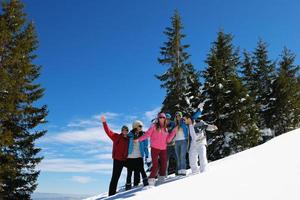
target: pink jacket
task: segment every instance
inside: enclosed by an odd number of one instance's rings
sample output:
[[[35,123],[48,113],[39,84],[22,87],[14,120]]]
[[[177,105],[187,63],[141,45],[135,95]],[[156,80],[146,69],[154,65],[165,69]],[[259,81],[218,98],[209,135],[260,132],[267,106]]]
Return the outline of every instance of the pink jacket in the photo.
[[[144,135],[139,138],[139,141],[142,141],[150,137],[150,146],[157,149],[161,150],[165,150],[167,147],[167,143],[171,142],[177,132],[177,128],[174,128],[172,132],[170,134],[165,130],[162,129],[158,131],[155,125],[152,125],[146,132]]]

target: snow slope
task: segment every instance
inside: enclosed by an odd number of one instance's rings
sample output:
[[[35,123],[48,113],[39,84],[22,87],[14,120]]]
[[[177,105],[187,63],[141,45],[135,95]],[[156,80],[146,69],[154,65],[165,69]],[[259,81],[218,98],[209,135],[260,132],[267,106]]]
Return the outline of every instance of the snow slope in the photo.
[[[204,173],[191,176],[157,186],[147,190],[142,189],[142,187],[126,192],[121,192],[114,196],[107,199],[121,199],[125,198],[134,199],[167,199],[183,199],[187,197],[194,197],[191,199],[220,200],[281,200],[285,199],[290,200],[300,200],[300,128],[273,139],[264,144],[225,158],[214,162],[209,163],[209,170]],[[103,195],[89,198],[87,200],[95,200],[106,199]]]

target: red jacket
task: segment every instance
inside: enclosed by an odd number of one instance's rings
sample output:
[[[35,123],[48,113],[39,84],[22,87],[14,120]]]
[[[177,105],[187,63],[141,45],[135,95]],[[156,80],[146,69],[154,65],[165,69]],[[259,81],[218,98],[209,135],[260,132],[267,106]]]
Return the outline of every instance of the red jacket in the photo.
[[[129,139],[122,136],[122,134],[117,134],[110,130],[106,122],[104,122],[103,125],[104,129],[106,133],[113,142],[112,158],[118,160],[122,161],[127,159],[128,153],[128,149]]]

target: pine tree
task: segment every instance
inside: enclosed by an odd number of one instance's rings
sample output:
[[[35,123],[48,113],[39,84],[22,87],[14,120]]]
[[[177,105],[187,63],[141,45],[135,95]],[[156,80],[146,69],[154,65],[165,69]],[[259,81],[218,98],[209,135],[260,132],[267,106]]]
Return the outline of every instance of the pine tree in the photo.
[[[252,121],[247,109],[249,106],[250,101],[246,90],[237,74],[237,68],[239,65],[239,60],[238,51],[232,44],[232,36],[221,31],[218,34],[217,40],[214,42],[206,61],[208,68],[202,73],[205,80],[204,89],[205,101],[203,113],[204,113],[204,120],[209,123],[217,125],[219,129],[216,134],[208,134],[208,156],[210,160],[214,160],[219,159],[236,152],[243,150],[246,146],[241,139],[251,131],[255,130],[255,123]]]
[[[162,82],[161,87],[166,89],[166,96],[163,102],[162,112],[169,112],[173,116],[177,110],[190,114],[194,112],[197,108],[201,101],[201,97],[199,77],[199,73],[195,70],[193,66],[188,60],[190,56],[185,50],[190,46],[188,45],[182,44],[182,39],[186,37],[182,32],[183,27],[179,13],[176,10],[174,15],[171,19],[172,25],[171,27],[167,27],[164,33],[168,38],[168,40],[161,49],[161,58],[158,59],[159,63],[168,67],[167,71],[161,75],[156,75],[156,77]]]
[[[252,89],[252,93],[256,95],[255,98],[255,102],[258,109],[256,112],[258,119],[258,126],[262,133],[262,137],[264,141],[266,141],[274,136],[268,132],[270,131],[265,132],[264,130],[268,129],[267,122],[266,122],[268,117],[266,112],[268,104],[270,100],[271,86],[273,80],[274,82],[275,72],[275,63],[268,59],[268,55],[267,44],[261,40],[259,40],[256,48],[253,54],[254,78],[256,79],[256,83]]]
[[[256,146],[260,143],[260,136],[255,117],[253,117],[253,107],[254,103],[253,98],[249,96],[249,92],[243,84],[239,77],[232,77],[230,83],[230,88],[232,88],[230,95],[232,98],[229,108],[228,106],[229,117],[226,123],[230,124],[229,131],[235,133],[236,135],[230,143],[231,147],[231,154],[242,151],[249,148]]]
[[[268,106],[267,115],[267,125],[272,128],[275,132],[276,136],[287,132],[299,127],[300,123],[300,86],[297,80],[297,73],[299,73],[300,66],[296,66],[294,63],[296,56],[291,51],[284,47],[279,64],[279,70],[278,75],[272,85],[272,92],[270,95],[271,100]]]
[[[34,53],[37,47],[37,39],[33,23],[27,23],[26,15],[23,11],[24,5],[18,0],[13,0],[2,3],[2,11],[0,15],[0,91],[1,95],[0,100],[0,161],[1,165],[0,178],[0,189],[1,199],[30,199],[30,196],[36,188],[39,171],[35,170],[36,165],[43,159],[37,155],[40,149],[35,146],[35,140],[43,136],[46,131],[37,128],[38,125],[45,123],[45,118],[47,114],[47,109],[46,105],[38,106],[36,102],[43,96],[44,90],[39,84],[34,82],[39,76],[41,67],[33,63],[36,56]]]
[[[241,143],[247,144],[245,146],[250,148],[255,146],[262,142],[262,140],[258,131],[257,122],[258,119],[257,112],[259,109],[255,101],[256,95],[257,97],[256,90],[257,83],[256,76],[254,70],[254,65],[253,63],[251,54],[245,51],[243,52],[244,58],[244,59],[242,63],[241,64],[241,68],[240,73],[241,71],[242,76],[241,78],[244,86],[247,91],[248,101],[249,104],[247,108],[247,111],[252,121],[255,125],[251,128],[250,133],[246,135],[242,138],[239,139],[244,142]]]
[[[249,92],[249,95],[253,97],[256,97],[256,89],[257,83],[256,76],[254,72],[254,65],[251,56],[251,54],[245,51],[243,53],[244,59],[241,66],[241,72],[243,76],[242,75],[242,80],[244,85]]]

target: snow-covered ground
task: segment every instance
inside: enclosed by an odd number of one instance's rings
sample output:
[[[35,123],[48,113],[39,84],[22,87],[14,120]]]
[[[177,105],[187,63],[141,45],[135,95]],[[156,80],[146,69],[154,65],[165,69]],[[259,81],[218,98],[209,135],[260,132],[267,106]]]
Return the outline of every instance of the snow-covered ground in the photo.
[[[109,198],[104,194],[86,199],[86,200],[119,199],[129,198],[130,199],[166,199],[184,199],[188,197],[192,199],[217,200],[282,200],[300,200],[300,128],[273,139],[264,144],[214,162],[209,163],[209,170],[204,173],[186,177],[179,180],[173,181],[145,190],[141,187],[125,192],[121,192],[116,195]]]

